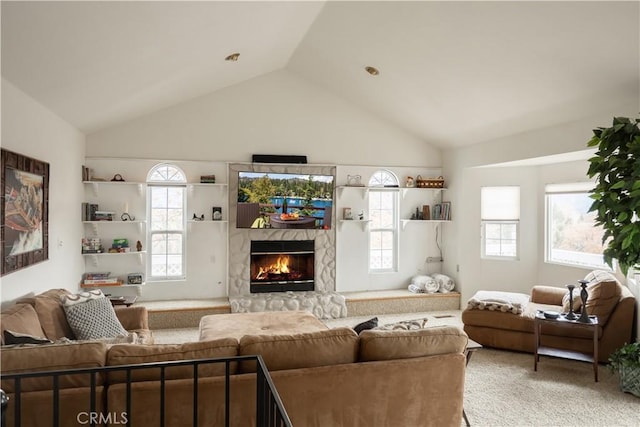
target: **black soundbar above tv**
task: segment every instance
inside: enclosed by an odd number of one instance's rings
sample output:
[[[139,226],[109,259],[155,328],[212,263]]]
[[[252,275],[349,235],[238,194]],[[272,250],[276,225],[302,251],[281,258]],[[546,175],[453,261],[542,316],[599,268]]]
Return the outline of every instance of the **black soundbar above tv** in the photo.
[[[297,155],[274,155],[254,154],[252,157],[252,163],[277,163],[300,164],[307,164],[307,156]]]

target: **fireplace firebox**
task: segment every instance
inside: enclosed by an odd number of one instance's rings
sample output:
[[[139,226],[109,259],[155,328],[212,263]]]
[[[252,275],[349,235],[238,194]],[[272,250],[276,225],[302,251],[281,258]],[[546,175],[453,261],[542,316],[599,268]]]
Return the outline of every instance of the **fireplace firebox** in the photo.
[[[311,240],[292,240],[290,241],[251,241],[250,266],[250,293],[298,291],[314,291],[314,258],[315,242]]]

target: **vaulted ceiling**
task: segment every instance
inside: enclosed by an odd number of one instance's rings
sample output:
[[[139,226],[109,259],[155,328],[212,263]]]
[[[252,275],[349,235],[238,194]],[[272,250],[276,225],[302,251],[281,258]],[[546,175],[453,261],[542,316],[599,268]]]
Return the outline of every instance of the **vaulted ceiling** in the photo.
[[[236,2],[210,1],[187,2],[2,2],[2,77],[87,134],[175,104],[284,68],[439,147],[457,147],[541,128],[608,111],[615,116],[618,106],[640,101],[640,4],[636,2],[523,2],[342,1]],[[381,73],[373,77],[363,70],[367,66],[377,67]],[[238,62],[223,61],[226,56],[239,51]]]

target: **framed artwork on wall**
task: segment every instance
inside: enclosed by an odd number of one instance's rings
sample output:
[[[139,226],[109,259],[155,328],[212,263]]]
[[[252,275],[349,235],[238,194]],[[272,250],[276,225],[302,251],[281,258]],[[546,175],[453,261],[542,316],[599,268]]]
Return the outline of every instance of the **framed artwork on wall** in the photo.
[[[1,149],[0,187],[2,191],[0,207],[1,266],[1,276],[43,261],[48,260],[48,218],[49,164],[17,153]]]

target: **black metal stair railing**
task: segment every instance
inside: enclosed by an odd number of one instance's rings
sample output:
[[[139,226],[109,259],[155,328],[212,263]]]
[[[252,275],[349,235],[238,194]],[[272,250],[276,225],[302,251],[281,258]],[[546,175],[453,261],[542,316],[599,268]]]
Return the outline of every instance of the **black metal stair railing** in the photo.
[[[165,427],[166,380],[165,372],[167,368],[179,366],[191,366],[193,370],[193,389],[192,426],[198,426],[198,372],[201,365],[225,363],[224,401],[224,426],[228,427],[230,423],[231,392],[230,381],[231,376],[230,367],[232,363],[256,361],[256,427],[291,427],[292,425],[261,355],[220,358],[201,359],[99,367],[22,373],[1,375],[2,382],[13,381],[13,396],[9,400],[4,391],[0,390],[2,427],[22,427],[22,384],[26,379],[51,377],[52,409],[51,426],[56,427],[60,426],[60,377],[70,375],[88,375],[90,380],[90,394],[87,412],[97,416],[87,418],[84,424],[92,426],[112,423],[111,415],[104,410],[98,413],[98,402],[96,396],[97,383],[96,377],[108,372],[121,371],[126,372],[126,414],[131,414],[131,396],[132,372],[142,369],[154,368],[159,370],[160,394],[160,416],[159,427]],[[6,426],[4,417],[9,408],[13,409],[14,421],[13,426]],[[131,416],[125,416],[118,424],[131,426]]]

